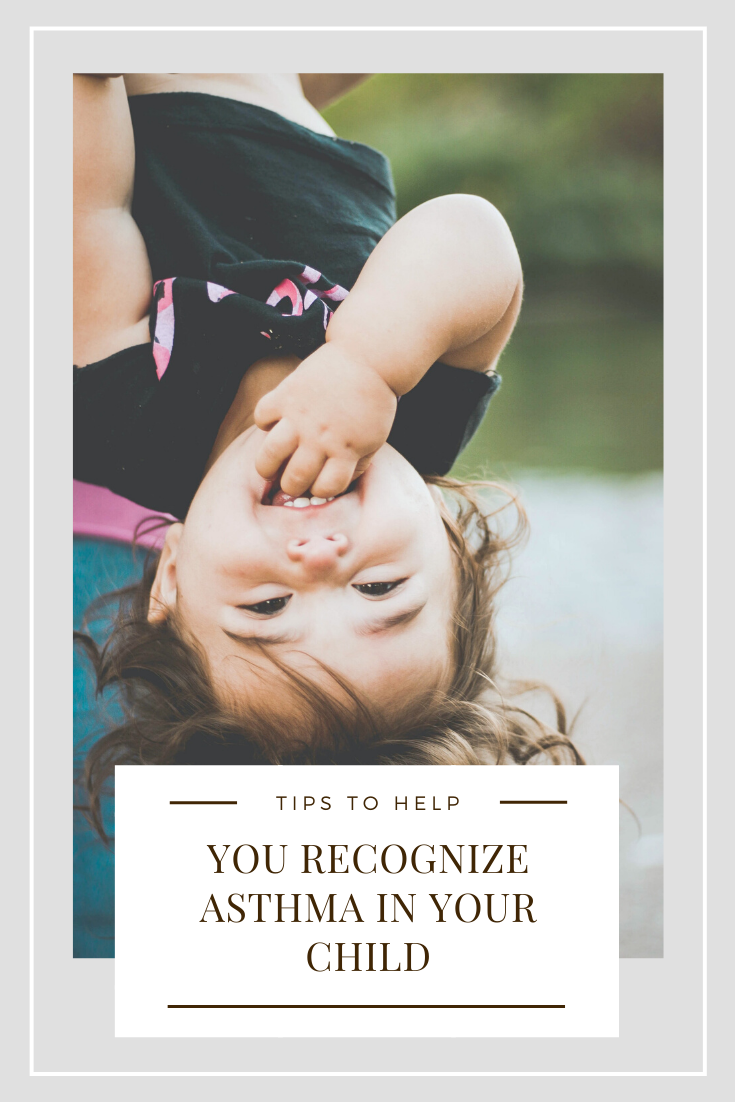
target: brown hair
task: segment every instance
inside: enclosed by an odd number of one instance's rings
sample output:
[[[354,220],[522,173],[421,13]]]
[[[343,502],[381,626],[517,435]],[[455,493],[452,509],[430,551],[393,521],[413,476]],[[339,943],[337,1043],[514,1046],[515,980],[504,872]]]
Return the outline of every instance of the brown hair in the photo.
[[[94,666],[97,696],[115,688],[123,719],[93,744],[87,753],[82,780],[88,796],[87,816],[104,839],[100,799],[116,764],[277,764],[281,763],[454,764],[526,763],[543,755],[550,763],[584,764],[569,736],[563,705],[547,687],[530,682],[512,683],[503,694],[496,681],[495,597],[508,576],[510,551],[524,540],[527,527],[524,511],[514,495],[493,483],[469,484],[445,477],[426,480],[446,492],[455,507],[442,503],[442,517],[456,564],[456,597],[452,629],[452,672],[448,688],[408,696],[402,715],[387,722],[342,676],[323,666],[333,683],[332,692],[268,653],[267,657],[287,684],[299,718],[297,734],[292,721],[255,702],[236,715],[224,708],[214,692],[205,659],[194,643],[184,637],[173,617],[153,624],[148,621],[149,602],[158,556],[149,558],[140,583],[102,598],[88,610],[84,628],[94,614],[117,601],[117,614],[109,638],[100,648],[86,629],[74,634]],[[547,692],[554,704],[556,727],[549,726],[510,699],[537,688]],[[502,490],[507,496],[503,505],[488,513],[477,496],[480,489]],[[508,505],[515,506],[516,523],[511,529],[506,520]]]

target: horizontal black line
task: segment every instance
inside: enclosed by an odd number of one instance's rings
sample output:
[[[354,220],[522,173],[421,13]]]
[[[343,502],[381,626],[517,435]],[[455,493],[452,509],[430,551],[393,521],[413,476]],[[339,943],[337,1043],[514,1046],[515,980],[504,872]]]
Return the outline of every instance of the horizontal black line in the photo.
[[[237,800],[169,800],[170,804],[181,805],[221,805],[225,804],[230,805],[237,805]]]
[[[503,1009],[564,1009],[566,1004],[168,1004],[167,1009],[332,1009]]]
[[[567,804],[567,800],[500,800],[499,804]]]

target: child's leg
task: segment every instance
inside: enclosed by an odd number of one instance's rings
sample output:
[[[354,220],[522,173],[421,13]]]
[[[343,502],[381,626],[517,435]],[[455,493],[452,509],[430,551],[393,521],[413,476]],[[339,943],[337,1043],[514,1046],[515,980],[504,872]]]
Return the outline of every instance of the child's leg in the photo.
[[[82,366],[149,339],[147,321],[151,290],[150,268],[143,238],[131,214],[135,160],[133,133],[123,79],[79,74],[74,76],[74,363]]]

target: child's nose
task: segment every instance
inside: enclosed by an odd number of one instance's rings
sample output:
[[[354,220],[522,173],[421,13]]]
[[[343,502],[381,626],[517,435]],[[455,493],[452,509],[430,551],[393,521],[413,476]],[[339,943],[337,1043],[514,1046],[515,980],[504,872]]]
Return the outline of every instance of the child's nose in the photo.
[[[319,536],[291,540],[287,545],[287,555],[294,562],[301,563],[310,574],[318,575],[327,572],[336,565],[340,557],[344,555],[348,549],[349,543],[347,537],[340,533],[327,536]]]

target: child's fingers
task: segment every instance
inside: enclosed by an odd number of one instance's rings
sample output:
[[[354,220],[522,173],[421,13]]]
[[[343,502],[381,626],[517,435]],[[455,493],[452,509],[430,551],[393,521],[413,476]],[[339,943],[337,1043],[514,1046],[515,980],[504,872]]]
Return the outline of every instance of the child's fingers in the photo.
[[[280,479],[281,490],[295,498],[305,493],[313,484],[324,464],[325,456],[319,449],[302,445],[294,453]]]
[[[312,495],[326,498],[335,496],[347,489],[353,479],[355,472],[355,462],[345,459],[329,458],[311,487]]]
[[[261,476],[267,479],[274,478],[284,461],[296,451],[298,444],[298,434],[296,429],[284,418],[277,423],[275,427],[269,431],[258,452],[255,463],[256,469]]]
[[[356,478],[364,473],[370,465],[378,449],[362,457],[357,463],[352,478]]]
[[[281,416],[280,404],[275,396],[276,390],[274,389],[263,396],[258,402],[255,408],[253,415],[255,423],[258,427],[266,431],[270,429],[280,420]]]

